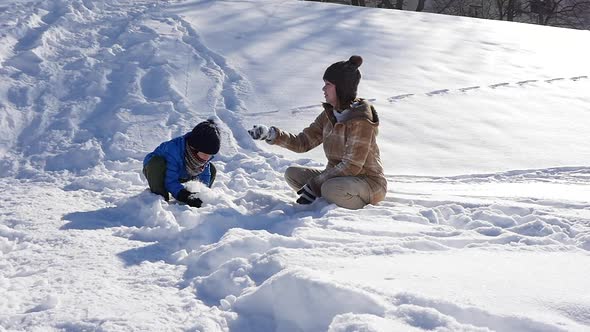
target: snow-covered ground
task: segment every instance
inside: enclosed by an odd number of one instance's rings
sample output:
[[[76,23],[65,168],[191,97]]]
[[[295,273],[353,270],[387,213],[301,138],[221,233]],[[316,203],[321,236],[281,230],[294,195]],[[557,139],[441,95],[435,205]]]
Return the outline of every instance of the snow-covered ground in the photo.
[[[0,253],[0,331],[489,331],[584,331],[590,329],[590,78],[590,32],[437,15],[293,1],[0,0]],[[364,57],[359,95],[373,101],[382,119],[379,141],[390,189],[383,203],[353,212],[320,201],[300,207],[281,175],[292,164],[322,167],[326,161],[320,148],[301,156],[248,138],[246,130],[254,124],[274,125],[297,133],[320,113],[322,74],[328,65],[356,53]],[[148,192],[140,171],[143,157],[163,141],[185,133],[197,123],[213,115],[223,128],[223,148],[215,160],[219,173],[213,190],[191,183],[206,203],[200,210],[165,202]]]

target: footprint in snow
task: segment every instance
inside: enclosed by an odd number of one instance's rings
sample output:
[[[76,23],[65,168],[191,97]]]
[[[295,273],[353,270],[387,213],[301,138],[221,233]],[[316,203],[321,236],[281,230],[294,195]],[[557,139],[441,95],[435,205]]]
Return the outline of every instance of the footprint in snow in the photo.
[[[517,84],[521,86],[527,84],[536,82],[539,80],[523,80],[525,81],[520,81],[515,84]]]
[[[312,110],[314,111],[318,109],[318,105],[310,105],[306,106],[298,107],[291,109],[291,114],[296,114],[309,111]]]
[[[408,97],[415,95],[413,94],[401,94],[403,95],[399,95],[388,98],[389,103],[390,102],[394,102],[398,100],[404,99]]]
[[[479,86],[473,86],[469,87],[461,88],[458,90],[462,92],[478,89],[481,87]]]
[[[440,89],[442,90],[437,90],[426,93],[426,95],[431,96],[445,94],[449,92],[449,89]]]
[[[502,83],[501,83],[489,85],[490,88],[494,89],[500,87],[508,86],[511,83],[504,82]]]
[[[40,303],[36,306],[26,311],[26,313],[40,312],[52,309],[58,306],[59,302],[59,300],[56,296],[52,295],[49,295]]]
[[[551,79],[545,80],[546,83],[551,83],[555,81],[565,80],[563,79],[565,78],[555,78]]]

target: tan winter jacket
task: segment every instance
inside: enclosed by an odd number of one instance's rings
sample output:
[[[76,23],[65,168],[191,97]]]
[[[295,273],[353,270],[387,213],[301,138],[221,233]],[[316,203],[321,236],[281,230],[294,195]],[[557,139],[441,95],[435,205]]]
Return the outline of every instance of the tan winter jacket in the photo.
[[[328,163],[325,170],[309,182],[311,188],[317,196],[321,196],[321,187],[324,182],[334,177],[353,176],[365,179],[371,188],[369,204],[376,204],[384,199],[387,191],[387,182],[385,178],[376,139],[378,133],[379,119],[376,111],[370,103],[362,99],[357,99],[351,106],[349,110],[342,113],[344,117],[338,123],[333,113],[333,107],[328,104],[323,104],[324,110],[313,123],[296,136],[276,128],[276,138],[269,144],[276,144],[298,153],[306,152],[323,143],[324,150]]]

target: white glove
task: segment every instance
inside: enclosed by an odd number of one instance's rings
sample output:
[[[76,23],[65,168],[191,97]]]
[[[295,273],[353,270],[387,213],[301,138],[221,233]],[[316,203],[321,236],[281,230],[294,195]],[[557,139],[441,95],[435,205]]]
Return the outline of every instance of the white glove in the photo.
[[[277,136],[277,129],[273,126],[269,128],[263,125],[254,125],[252,129],[248,130],[248,132],[253,139],[260,140],[264,140],[268,143],[272,144]]]
[[[254,125],[252,129],[248,130],[249,135],[254,139],[257,140],[264,140],[268,138],[269,133],[269,129],[267,126],[261,125]]]

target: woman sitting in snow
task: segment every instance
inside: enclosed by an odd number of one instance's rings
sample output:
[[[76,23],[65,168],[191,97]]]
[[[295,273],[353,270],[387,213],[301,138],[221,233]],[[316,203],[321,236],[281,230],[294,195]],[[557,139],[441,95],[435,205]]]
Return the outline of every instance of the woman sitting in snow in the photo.
[[[164,197],[168,202],[170,192],[175,199],[194,207],[201,208],[202,202],[197,195],[188,191],[181,183],[196,179],[210,187],[211,187],[215,179],[216,169],[210,161],[220,149],[220,132],[215,122],[210,119],[195,126],[191,132],[163,143],[145,157],[143,164],[143,172],[148,182],[151,191]]]
[[[364,60],[359,56],[351,56],[349,60],[337,62],[329,66],[323,75],[324,85],[323,90],[326,101],[323,105],[324,110],[313,123],[296,136],[278,128],[256,125],[248,132],[253,139],[264,140],[270,144],[275,144],[299,153],[309,151],[322,143],[328,163],[324,170],[295,166],[289,167],[285,174],[286,181],[300,195],[296,202],[302,204],[310,204],[318,197],[324,197],[328,202],[350,209],[359,209],[368,204],[376,204],[384,199],[387,189],[387,182],[385,178],[376,139],[379,122],[378,115],[374,108],[368,101],[356,98],[357,90],[361,75],[358,69]]]

